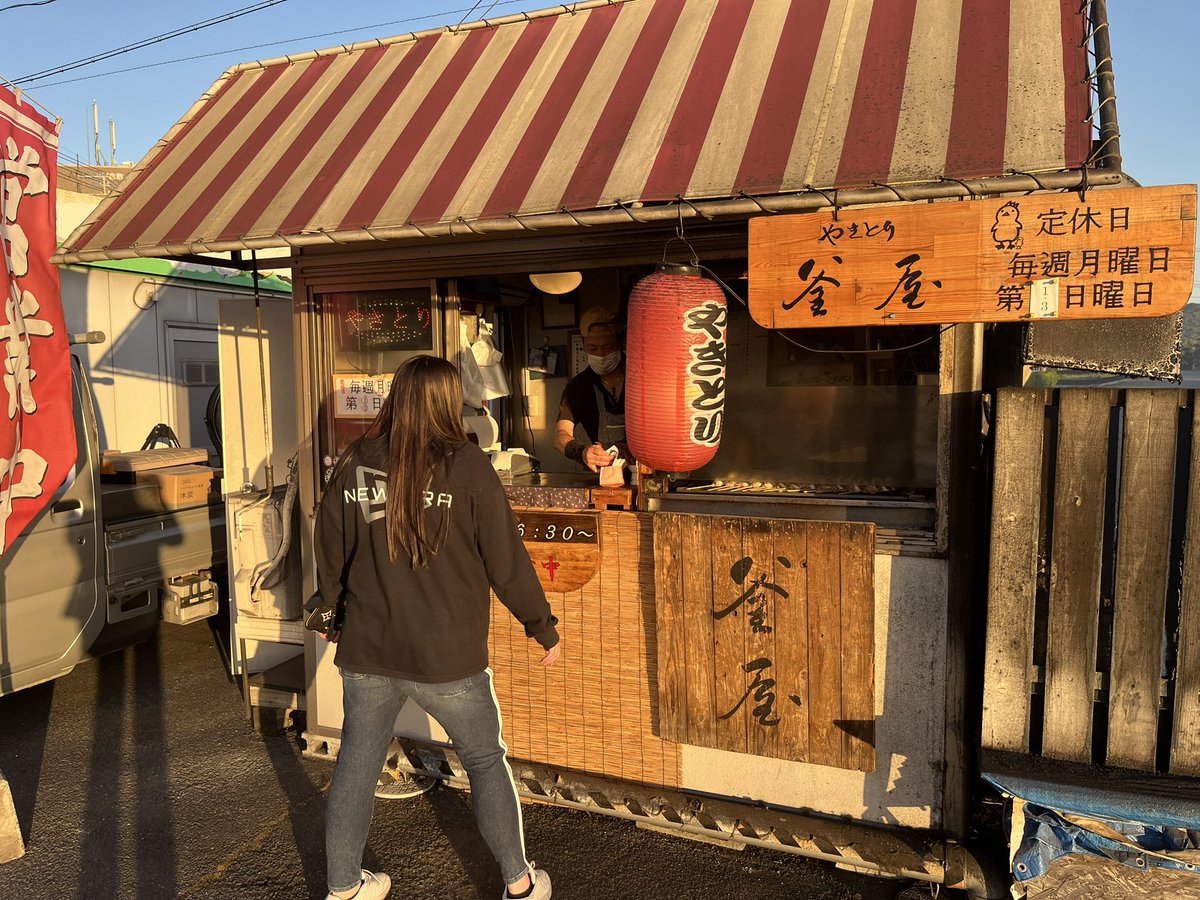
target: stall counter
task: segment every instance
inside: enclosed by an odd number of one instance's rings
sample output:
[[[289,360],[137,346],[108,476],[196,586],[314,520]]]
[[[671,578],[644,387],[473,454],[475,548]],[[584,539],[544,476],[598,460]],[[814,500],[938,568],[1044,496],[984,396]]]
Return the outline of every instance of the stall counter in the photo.
[[[773,619],[776,665],[788,654],[797,666],[792,687],[774,684],[773,706],[763,714],[766,695],[753,686],[773,673],[750,667],[757,640],[746,605],[716,621],[715,614],[738,599],[724,561],[737,551],[728,545],[731,528],[745,526],[750,541],[761,541],[771,519],[749,526],[734,517],[692,516],[630,511],[513,506],[564,637],[563,662],[549,670],[537,664],[541,653],[502,604],[493,600],[489,656],[512,759],[639,783],[742,798],[758,803],[918,828],[938,828],[942,794],[947,585],[945,561],[868,552],[872,574],[860,615],[871,618],[866,644],[855,646],[849,635],[862,632],[863,621],[842,621],[841,592],[814,598],[794,580],[788,594],[810,612],[802,655],[784,630],[784,617]],[[669,591],[657,585],[672,569],[664,557],[675,542],[671,528],[688,530],[693,555],[682,562],[694,579],[710,581],[709,630],[671,620]],[[330,653],[323,653],[317,667],[321,732],[335,734],[340,728],[340,686]],[[410,703],[397,722],[397,735],[420,741],[447,742],[443,731]],[[798,739],[794,718],[789,720],[794,747],[762,739],[762,721],[802,710],[808,713]],[[781,529],[785,536],[800,533],[826,554],[835,524],[792,522]],[[842,690],[841,677],[866,677],[871,686],[864,711],[862,690]],[[822,568],[815,554],[791,552],[797,573]],[[838,685],[837,694],[814,695],[815,681]],[[825,586],[842,577],[841,563],[835,579],[829,571],[815,574]],[[673,673],[659,682],[670,656]]]

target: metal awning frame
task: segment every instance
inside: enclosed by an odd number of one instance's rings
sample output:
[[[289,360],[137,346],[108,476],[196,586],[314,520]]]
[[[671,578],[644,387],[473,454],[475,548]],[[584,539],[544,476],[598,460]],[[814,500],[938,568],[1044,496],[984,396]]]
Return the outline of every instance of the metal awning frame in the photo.
[[[560,212],[474,221],[460,220],[431,225],[413,224],[338,232],[322,231],[297,235],[281,235],[220,242],[196,242],[158,247],[103,250],[56,254],[52,261],[60,264],[150,256],[197,259],[197,254],[246,251],[287,247],[293,249],[424,239],[432,240],[475,235],[572,230],[628,224],[647,225],[703,220],[749,218],[753,216],[857,207],[890,203],[983,198],[998,195],[1043,191],[1085,192],[1090,188],[1121,183],[1124,178],[1118,169],[1095,168],[1040,173],[1019,173],[980,179],[951,179],[902,185],[876,184],[870,188],[831,190],[813,189],[792,194],[757,197],[744,194],[734,199],[692,201],[679,197],[674,201],[656,205],[619,204],[610,208],[573,212],[562,208]]]

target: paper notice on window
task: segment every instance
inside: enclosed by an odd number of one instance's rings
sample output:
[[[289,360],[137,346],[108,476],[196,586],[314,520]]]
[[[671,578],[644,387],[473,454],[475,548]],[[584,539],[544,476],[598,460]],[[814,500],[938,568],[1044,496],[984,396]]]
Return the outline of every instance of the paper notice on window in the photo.
[[[393,377],[392,373],[376,375],[353,373],[351,374],[334,374],[334,418],[373,418],[380,410],[390,390]]]
[[[1030,315],[1032,319],[1058,318],[1059,284],[1058,279],[1050,278],[1033,281],[1031,286],[1030,309]]]

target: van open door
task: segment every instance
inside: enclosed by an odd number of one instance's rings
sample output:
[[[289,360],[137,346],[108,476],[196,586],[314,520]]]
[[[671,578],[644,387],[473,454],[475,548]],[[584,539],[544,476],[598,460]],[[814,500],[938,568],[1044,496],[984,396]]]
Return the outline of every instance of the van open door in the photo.
[[[101,529],[97,505],[99,469],[95,414],[79,360],[72,355],[72,391],[77,449],[75,473],[0,560],[0,696],[64,675],[85,657],[105,623]]]

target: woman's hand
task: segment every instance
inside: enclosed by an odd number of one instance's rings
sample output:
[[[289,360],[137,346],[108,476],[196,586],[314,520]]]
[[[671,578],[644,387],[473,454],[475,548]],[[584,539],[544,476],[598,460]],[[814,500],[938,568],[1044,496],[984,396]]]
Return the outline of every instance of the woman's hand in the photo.
[[[541,660],[541,665],[548,667],[553,665],[560,659],[562,648],[562,639],[560,638],[559,642],[549,649],[545,653]]]

